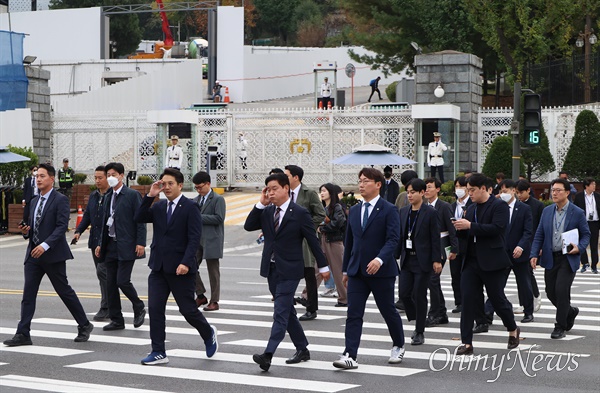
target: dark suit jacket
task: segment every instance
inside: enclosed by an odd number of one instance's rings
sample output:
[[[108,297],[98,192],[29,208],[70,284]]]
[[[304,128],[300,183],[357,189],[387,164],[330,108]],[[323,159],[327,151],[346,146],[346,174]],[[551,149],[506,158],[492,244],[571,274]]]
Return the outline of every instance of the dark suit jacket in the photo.
[[[532,215],[532,238],[533,240],[533,235],[537,231],[542,213],[545,207],[544,203],[538,200],[532,196],[524,203],[530,207]]]
[[[433,207],[423,203],[419,211],[414,227],[412,237],[413,250],[417,253],[417,258],[422,271],[427,272],[433,271],[433,263],[438,262],[442,263],[440,252],[441,247],[440,242],[440,234],[438,213]],[[406,239],[409,229],[408,224],[408,220],[413,206],[409,205],[400,210],[400,222],[401,230],[396,255],[400,257],[400,265],[403,266],[406,260]],[[437,207],[440,201],[436,202]]]
[[[202,221],[202,234],[200,243],[203,248],[203,259],[216,259],[223,258],[224,236],[224,224],[226,213],[226,206],[225,199],[220,195],[216,193],[212,190],[205,201],[201,209]],[[199,195],[192,200],[198,205],[202,197]]]
[[[400,237],[400,226],[398,210],[395,206],[380,198],[370,213],[364,232],[361,223],[361,203],[350,208],[347,224],[342,272],[346,272],[348,276],[367,275],[366,270],[369,262],[378,257],[382,260],[383,264],[376,274],[368,277],[394,277],[398,275],[399,269],[394,254]]]
[[[385,184],[387,179],[384,179],[384,181],[380,190],[380,196],[383,198],[387,190],[387,197],[384,199],[393,204],[395,204],[397,198],[400,193],[400,188],[398,183],[392,178],[389,185]]]
[[[476,241],[474,244],[479,268],[483,271],[493,271],[506,269],[511,266],[511,261],[505,251],[505,232],[509,219],[509,209],[507,204],[501,200],[491,196],[486,202],[485,202],[477,215],[477,223],[475,220],[475,213],[479,204],[474,203],[467,208],[465,218],[471,222],[471,228],[468,230],[457,231],[458,236],[467,238],[465,254],[469,254],[469,249],[468,237],[472,236],[476,236]]]
[[[553,265],[552,237],[554,229],[554,217],[557,205],[553,204],[544,209],[539,226],[535,234],[529,258],[538,257],[540,250],[542,250],[542,254],[539,258],[539,264],[546,269],[551,269]],[[567,210],[564,225],[564,232],[574,229],[578,229],[579,233],[579,242],[578,246],[580,253],[585,251],[589,244],[591,235],[584,211],[570,202]],[[573,272],[577,271],[580,265],[580,261],[581,254],[574,255],[566,255]]]
[[[124,261],[145,258],[145,254],[137,258],[135,251],[136,245],[146,246],[146,225],[143,223],[136,223],[133,216],[141,204],[142,199],[140,193],[123,185],[122,189],[116,198],[116,206],[114,214],[118,254],[118,259]],[[114,190],[112,189],[104,195],[103,210],[103,229],[101,239],[101,259],[104,259],[107,241],[109,241],[108,230],[106,223],[110,215],[111,201]]]
[[[74,259],[66,239],[65,233],[67,232],[70,213],[69,202],[68,198],[53,189],[48,199],[45,203],[42,214],[38,232],[39,244],[43,243],[48,244],[50,248],[46,251],[37,259],[30,256],[31,250],[37,246],[38,244],[33,244],[33,233],[35,221],[35,209],[40,196],[33,198],[29,205],[29,219],[28,224],[31,228],[28,234],[24,237],[29,239],[24,263],[52,263],[63,262],[69,259]]]
[[[81,234],[91,225],[88,243],[88,247],[93,250],[100,243],[104,224],[103,217],[104,213],[103,204],[105,201],[103,197],[97,189],[90,196],[85,212],[84,212],[82,220],[74,232]]]
[[[450,252],[458,254],[459,246],[458,238],[456,234],[456,230],[451,219],[454,215],[452,208],[450,204],[438,198],[434,207],[438,214],[439,232],[448,232],[448,236],[440,239],[440,243],[452,247]],[[445,264],[447,257],[445,250],[442,250],[442,258],[441,263]]]
[[[466,250],[468,238],[464,236],[458,236],[457,232],[459,254],[464,256],[464,254]],[[451,206],[452,216],[455,217],[455,213],[457,205],[456,201],[451,204]],[[473,202],[470,198],[468,198],[466,204],[465,209],[469,207]]]
[[[573,203],[584,211],[584,214],[586,214],[585,190],[581,192],[577,193],[574,198],[574,202]],[[596,208],[596,210],[600,216],[600,193],[594,192],[593,194],[595,202]],[[587,215],[586,217],[586,221],[588,219]]]
[[[515,262],[528,262],[530,258],[529,257],[533,235],[532,228],[532,217],[531,210],[528,205],[517,200],[516,200],[512,217],[509,224],[507,225],[505,234],[506,250],[510,258]],[[522,256],[517,259],[512,258],[513,251],[518,246],[523,249]]]
[[[181,263],[189,267],[189,273],[196,273],[197,269],[196,254],[200,241],[202,229],[202,221],[199,206],[194,202],[184,196],[180,198],[169,223],[167,225],[167,200],[161,200],[152,205],[154,198],[146,196],[135,214],[134,220],[139,223],[153,223],[153,239],[150,247],[151,251],[148,266],[154,271],[162,270],[169,274],[175,274],[177,268]]]
[[[290,202],[277,232],[275,232],[274,225],[275,205],[270,205],[263,209],[259,209],[255,206],[248,216],[244,225],[246,231],[262,230],[264,237],[264,244],[261,262],[260,275],[268,278],[271,256],[274,252],[278,273],[285,279],[300,279],[304,277],[304,263],[302,245],[304,238],[315,257],[318,267],[327,267],[327,260],[323,253],[315,232],[314,225],[308,210],[294,203]]]
[[[28,221],[29,215],[29,209],[27,208],[30,202],[34,197],[34,186],[31,185],[33,177],[29,176],[30,177],[25,178],[23,188],[24,193],[23,194],[23,199],[25,202],[26,209],[25,207],[24,211],[23,218],[24,221]]]

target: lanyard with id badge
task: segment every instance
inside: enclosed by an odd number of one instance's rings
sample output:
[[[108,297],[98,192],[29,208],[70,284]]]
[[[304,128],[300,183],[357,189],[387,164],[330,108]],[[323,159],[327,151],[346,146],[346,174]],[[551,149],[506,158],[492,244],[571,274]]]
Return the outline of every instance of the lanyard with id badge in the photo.
[[[409,249],[413,249],[413,244],[411,239],[413,230],[418,219],[418,216],[420,212],[420,208],[416,213],[414,222],[411,225],[411,215],[409,212],[408,219],[408,229],[409,229],[408,233],[408,237],[406,241],[406,248]]]

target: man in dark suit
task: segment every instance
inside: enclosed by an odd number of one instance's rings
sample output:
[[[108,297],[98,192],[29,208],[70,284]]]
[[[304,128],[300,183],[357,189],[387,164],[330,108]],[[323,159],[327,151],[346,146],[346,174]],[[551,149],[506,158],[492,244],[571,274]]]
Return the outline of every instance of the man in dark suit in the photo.
[[[294,203],[307,209],[310,213],[315,231],[325,218],[325,211],[319,196],[316,191],[308,188],[302,182],[304,172],[301,167],[294,165],[287,165],[285,168],[285,173],[288,177],[290,185],[290,198]],[[317,316],[318,304],[316,272],[315,269],[315,259],[305,240],[303,245],[305,269],[304,275],[306,286],[301,296],[296,298],[296,301],[306,307],[306,313],[299,318],[302,321],[314,320]]]
[[[111,322],[103,327],[104,331],[120,330],[125,328],[119,292],[119,288],[131,302],[133,306],[134,316],[133,325],[137,328],[143,324],[146,313],[144,305],[131,281],[131,275],[134,265],[135,259],[145,258],[146,232],[146,224],[134,222],[134,215],[141,203],[141,197],[140,193],[127,187],[123,184],[124,174],[124,166],[120,163],[112,163],[106,165],[105,170],[108,177],[107,181],[112,188],[104,197],[104,225],[100,244],[96,249],[95,254],[106,264],[107,272],[107,295],[109,311]]]
[[[104,166],[98,166],[95,170],[94,175],[96,190],[91,193],[88,203],[79,226],[76,228],[73,239],[76,243],[79,239],[81,234],[91,225],[88,246],[91,250],[96,270],[96,274],[100,285],[101,296],[100,309],[93,318],[95,322],[109,320],[108,303],[107,297],[106,264],[101,261],[95,254],[95,248],[100,242],[104,224],[104,212],[103,208],[104,196],[110,189],[108,184]]]
[[[400,272],[394,256],[399,239],[399,216],[397,208],[380,197],[379,192],[384,180],[382,173],[374,168],[363,168],[359,173],[358,180],[359,190],[364,202],[354,206],[350,209],[347,225],[342,271],[344,275],[343,280],[348,289],[348,306],[345,330],[345,348],[339,360],[332,362],[335,367],[345,369],[354,369],[358,367],[357,354],[362,333],[363,319],[367,299],[372,292],[377,305],[387,325],[392,339],[392,348],[389,363],[399,363],[403,360],[405,339],[401,319],[394,305],[394,291],[396,278]]]
[[[439,286],[439,275],[442,271],[439,221],[438,214],[435,209],[423,202],[423,198],[427,185],[422,179],[413,179],[407,186],[407,193],[410,205],[400,209],[400,223],[401,227],[400,238],[395,256],[400,258],[401,273],[399,287],[399,295],[403,302],[408,320],[415,320],[415,329],[412,336],[411,345],[420,345],[424,343],[424,330],[426,326],[427,306],[427,289],[430,283],[432,273],[438,275],[438,288]],[[433,298],[435,290],[431,289]]]
[[[556,308],[556,317],[555,328],[551,334],[551,339],[559,339],[566,336],[566,331],[570,331],[579,312],[579,308],[571,306],[571,286],[580,264],[581,252],[586,250],[590,240],[590,233],[584,211],[573,204],[569,202],[570,184],[567,180],[559,178],[551,181],[551,193],[554,204],[545,208],[542,214],[539,227],[535,234],[530,254],[530,261],[532,268],[535,268],[539,258],[539,264],[545,268],[544,276],[546,293],[549,299]],[[578,230],[579,244],[564,244],[562,234],[571,230]]]
[[[206,290],[201,278],[199,271],[196,274],[196,283],[195,287],[197,296],[196,301],[199,308],[202,304],[208,304],[203,311],[212,311],[219,310],[220,290],[220,278],[219,259],[223,257],[224,235],[224,223],[226,212],[226,206],[225,199],[211,189],[211,176],[206,172],[201,171],[195,174],[192,180],[199,195],[192,200],[200,206],[202,217],[202,235],[199,248],[196,257],[199,265],[204,257],[206,261],[211,290],[210,303],[204,294]]]
[[[40,195],[31,200],[29,219],[26,225],[18,226],[24,238],[29,239],[24,264],[24,275],[25,279],[21,307],[21,316],[16,333],[12,339],[4,341],[4,345],[11,346],[32,345],[30,334],[31,322],[35,312],[37,295],[42,278],[47,275],[55,290],[78,324],[78,334],[74,340],[76,342],[84,342],[88,340],[93,327],[86,315],[77,295],[68,283],[66,272],[66,259],[74,259],[66,240],[65,234],[67,230],[70,212],[68,198],[52,189],[56,173],[54,167],[47,164],[41,164],[38,170],[36,182]]]
[[[380,190],[380,196],[385,200],[393,204],[395,203],[397,198],[400,193],[400,188],[398,183],[392,178],[393,172],[391,166],[386,166],[384,169],[384,175],[385,179],[381,189]]]
[[[600,194],[596,192],[596,181],[592,178],[587,178],[583,180],[584,191],[576,194],[574,198],[574,204],[583,210],[586,218],[591,235],[590,240],[591,262],[591,269],[594,274],[598,274],[598,270],[597,267],[599,259],[598,252],[598,245],[600,230]],[[590,266],[588,259],[587,250],[581,251],[581,265],[582,263],[581,273],[585,272]]]
[[[296,353],[285,362],[291,364],[309,360],[308,342],[294,309],[294,295],[300,280],[304,275],[304,262],[302,244],[305,239],[316,259],[319,270],[324,280],[328,279],[330,275],[326,259],[319,244],[309,212],[304,208],[291,201],[289,180],[286,174],[272,174],[265,181],[266,186],[262,191],[260,200],[249,214],[244,225],[246,231],[262,230],[264,237],[264,244],[261,261],[260,275],[267,278],[270,292],[274,298],[274,313],[271,334],[264,353],[253,355],[253,359],[265,372],[270,368],[272,357],[287,331],[296,348]]]
[[[198,308],[194,299],[195,277],[198,266],[195,256],[199,246],[202,229],[202,222],[199,205],[182,195],[184,176],[176,169],[166,168],[158,181],[153,183],[150,190],[135,214],[135,222],[153,223],[153,237],[150,256],[148,264],[151,270],[148,280],[148,295],[152,352],[145,358],[141,360],[141,364],[150,365],[169,363],[165,348],[166,331],[165,322],[165,313],[168,297],[172,293],[181,313],[189,324],[196,328],[205,343],[207,357],[212,357],[218,349],[217,329],[208,323]],[[153,205],[153,201],[162,191],[168,200],[161,200]]]
[[[465,355],[474,353],[472,343],[475,308],[474,299],[481,295],[484,284],[488,295],[496,312],[501,318],[509,334],[507,349],[516,348],[519,344],[520,331],[515,322],[512,306],[504,294],[505,276],[505,270],[511,266],[510,258],[504,250],[505,244],[505,233],[509,218],[509,209],[507,204],[491,195],[488,191],[488,180],[483,174],[473,174],[467,180],[467,189],[473,204],[467,210],[464,218],[454,222],[458,235],[467,238],[466,256],[463,265],[461,282],[462,302],[463,307],[460,326],[462,344],[456,351],[456,355]]]
[[[532,215],[532,241],[539,225],[540,219],[545,206],[544,203],[534,197],[529,183],[525,180],[519,180],[516,185],[517,195],[518,199],[530,207]],[[532,291],[534,298],[534,312],[538,312],[541,307],[541,298],[539,289],[533,268],[531,271],[531,281]]]
[[[438,196],[441,189],[441,181],[436,178],[431,177],[426,179],[425,197],[428,205],[433,206],[437,213],[439,226],[440,246],[440,257],[433,260],[441,262],[443,268],[447,259],[451,261],[455,260],[459,249],[458,239],[451,218],[453,217],[451,205],[447,202],[440,200]],[[440,273],[435,273],[431,274],[428,286],[430,293],[430,308],[427,319],[425,323],[425,327],[433,327],[440,324],[448,324],[447,310],[445,304],[445,300],[442,292],[440,280],[441,270]],[[446,251],[448,247],[449,253]]]
[[[29,217],[29,212],[28,205],[33,198],[38,195],[38,191],[36,183],[36,178],[38,166],[33,164],[30,168],[31,175],[24,179],[23,188],[24,193],[23,194],[22,204],[24,208],[23,220],[27,222]]]
[[[467,245],[467,238],[457,236],[458,242],[458,253],[455,259],[450,262],[451,282],[455,303],[455,307],[452,311],[452,313],[458,313],[462,312],[461,283],[462,265],[465,255],[464,253]],[[454,182],[456,199],[451,205],[451,209],[453,213],[453,217],[457,220],[463,218],[467,208],[472,202],[467,192],[467,177],[461,176],[456,178]]]

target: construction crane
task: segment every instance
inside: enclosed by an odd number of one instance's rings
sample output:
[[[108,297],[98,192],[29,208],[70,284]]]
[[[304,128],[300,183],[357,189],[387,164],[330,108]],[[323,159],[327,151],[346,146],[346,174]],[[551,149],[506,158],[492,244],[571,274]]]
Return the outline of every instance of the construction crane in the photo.
[[[164,8],[162,0],[156,0],[156,2],[161,11],[160,10],[160,15],[162,23],[162,30],[165,36],[164,41],[158,41],[154,43],[154,48],[153,52],[147,53],[138,53],[134,55],[128,56],[129,59],[146,59],[169,58],[171,57],[171,50],[174,44],[174,40],[171,32],[169,24]]]

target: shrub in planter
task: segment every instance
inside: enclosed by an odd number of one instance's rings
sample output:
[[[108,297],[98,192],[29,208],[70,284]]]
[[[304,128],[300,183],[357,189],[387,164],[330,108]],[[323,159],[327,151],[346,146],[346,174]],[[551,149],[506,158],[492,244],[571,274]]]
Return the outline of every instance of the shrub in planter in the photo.
[[[398,81],[395,81],[386,87],[385,92],[387,97],[388,97],[391,102],[396,102],[396,87],[398,83]]]
[[[143,175],[137,177],[137,184],[140,185],[150,185],[153,183],[153,179],[149,176]]]
[[[87,175],[82,173],[75,173],[73,177],[73,185],[82,184],[87,180]]]

